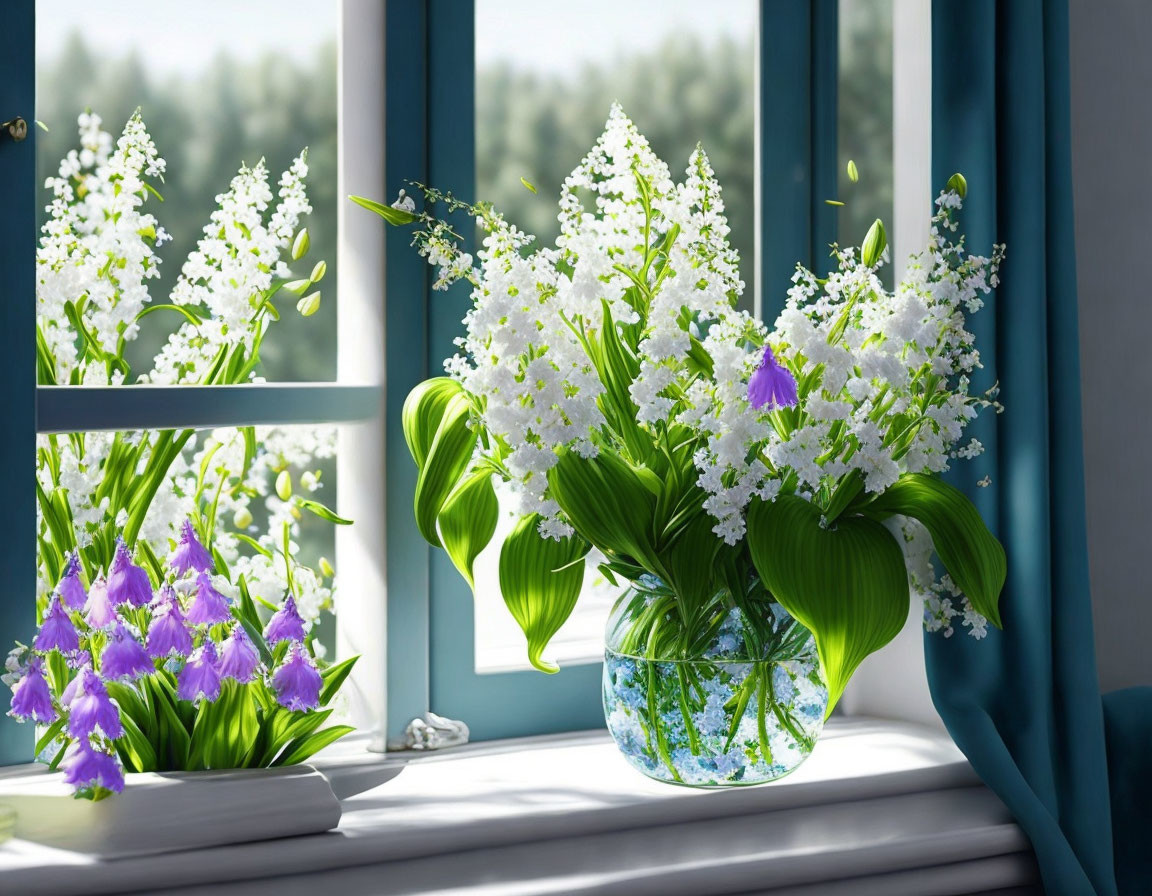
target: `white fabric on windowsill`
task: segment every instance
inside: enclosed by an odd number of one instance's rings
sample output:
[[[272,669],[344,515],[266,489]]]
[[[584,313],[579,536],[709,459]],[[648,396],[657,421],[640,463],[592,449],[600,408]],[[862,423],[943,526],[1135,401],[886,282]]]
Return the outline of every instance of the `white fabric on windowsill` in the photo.
[[[317,764],[330,774],[337,794],[395,775],[393,779],[344,800],[341,827],[328,834],[109,862],[16,841],[0,848],[0,891],[17,893],[119,893],[187,886],[189,894],[311,893],[334,884],[344,893],[498,896],[603,893],[652,894],[793,893],[837,892],[898,894],[961,893],[1029,884],[1034,874],[1027,842],[1000,802],[983,786],[946,735],[919,726],[865,719],[834,719],[808,761],[787,779],[759,787],[705,792],[651,782],[627,766],[603,731],[472,745],[441,754],[408,757],[368,757],[349,744]]]

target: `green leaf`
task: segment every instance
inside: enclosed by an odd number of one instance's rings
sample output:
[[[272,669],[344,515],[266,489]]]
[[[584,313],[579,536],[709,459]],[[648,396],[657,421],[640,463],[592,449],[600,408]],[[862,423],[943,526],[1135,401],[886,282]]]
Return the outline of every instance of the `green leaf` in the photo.
[[[465,394],[457,394],[449,400],[418,477],[414,499],[414,513],[421,533],[432,546],[441,546],[436,526],[436,521],[447,499],[468,467],[477,439],[477,433],[469,427],[469,403]]]
[[[526,179],[521,176],[520,181],[523,186],[532,193],[535,194],[538,192],[536,187]]]
[[[961,173],[957,172],[952,175],[948,180],[946,184],[946,191],[955,192],[962,200],[966,197],[967,189],[966,179]]]
[[[660,552],[660,557],[667,576],[666,582],[677,596],[676,606],[686,627],[690,629],[705,606],[716,590],[713,585],[716,557],[723,543],[713,531],[714,519],[701,509]]]
[[[339,516],[333,511],[322,503],[308,499],[298,498],[298,503],[302,508],[327,521],[339,525],[352,525],[354,521]]]
[[[829,714],[862,659],[892,640],[900,632],[909,611],[909,592],[903,551],[881,522],[856,516],[841,519],[831,528],[824,528],[819,508],[796,496],[779,496],[772,502],[753,500],[748,509],[747,538],[752,560],[765,585],[794,618],[813,632],[829,690]]]
[[[601,551],[630,558],[658,577],[667,580],[667,574],[656,555],[652,536],[656,499],[633,468],[613,452],[603,451],[593,458],[584,458],[568,450],[548,473],[550,492],[579,533]]]
[[[448,496],[438,517],[439,531],[442,543],[453,563],[470,586],[474,588],[473,565],[476,557],[488,544],[496,530],[499,514],[498,501],[491,481],[492,471],[484,469],[469,476]]]
[[[919,474],[906,474],[867,507],[868,511],[903,515],[919,520],[931,534],[936,552],[953,580],[968,598],[974,608],[998,628],[1002,627],[998,602],[1006,577],[1007,568],[1005,550],[989,530],[972,502],[959,490],[936,478]]]
[[[250,684],[242,684],[234,680],[227,680],[222,683],[221,692],[216,701],[201,703],[192,736],[192,753],[194,758],[200,758],[205,768],[234,768],[242,766],[257,737],[259,725]]]
[[[363,197],[350,195],[349,199],[356,204],[379,215],[388,223],[395,226],[400,226],[412,223],[420,219],[417,214],[400,209]]]
[[[354,656],[339,663],[328,667],[321,672],[322,682],[322,689],[319,697],[321,706],[326,706],[336,694],[352,670],[360,656]]]
[[[147,306],[137,314],[136,319],[137,322],[146,316],[156,311],[161,310],[174,311],[184,316],[188,322],[197,328],[202,322],[202,318],[194,312],[188,307],[174,304],[157,304]]]
[[[418,467],[423,467],[434,438],[448,404],[453,397],[462,393],[462,388],[456,381],[446,377],[438,377],[423,381],[411,390],[404,403],[402,411],[402,429],[410,452]]]
[[[351,726],[334,726],[292,741],[285,749],[284,753],[273,762],[273,766],[289,766],[302,762],[320,750],[356,729]]]
[[[144,733],[131,716],[122,712],[121,717],[124,735],[115,742],[117,749],[125,763],[128,771],[137,772],[154,771],[157,767],[157,757],[152,745]]]
[[[331,709],[309,712],[287,710],[277,704],[266,718],[263,734],[266,738],[266,744],[256,762],[259,767],[271,766],[277,756],[290,741],[301,738],[316,731],[334,713]]]
[[[527,638],[528,660],[535,668],[548,673],[558,672],[559,667],[541,660],[543,650],[574,609],[581,590],[584,574],[584,563],[578,561],[588,553],[588,545],[580,537],[572,536],[558,540],[542,537],[537,530],[541,519],[537,513],[521,518],[503,544],[499,561],[499,577],[501,590],[505,603]]]

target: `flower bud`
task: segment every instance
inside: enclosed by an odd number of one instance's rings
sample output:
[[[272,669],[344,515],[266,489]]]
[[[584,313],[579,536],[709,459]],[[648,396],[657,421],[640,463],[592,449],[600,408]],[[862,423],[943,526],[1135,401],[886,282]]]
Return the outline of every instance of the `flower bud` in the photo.
[[[946,186],[946,190],[950,192],[954,192],[962,199],[966,198],[967,188],[966,180],[961,173],[957,172],[952,175],[947,182]]]
[[[293,261],[298,261],[309,251],[310,245],[310,237],[306,228],[302,228],[296,236],[291,249],[291,257]]]
[[[282,501],[287,501],[291,498],[293,490],[291,476],[289,470],[285,469],[278,474],[275,485],[275,489],[278,496]]]
[[[326,577],[330,578],[334,576],[334,569],[329,561],[326,557],[321,557],[319,560],[319,568],[321,573]]]
[[[847,176],[852,183],[857,183],[859,179],[858,169],[854,160],[849,160],[847,164]]]
[[[879,261],[887,245],[885,228],[881,220],[877,218],[870,228],[863,242],[861,250],[861,262],[868,267],[874,267]]]
[[[310,279],[313,283],[317,283],[322,280],[326,273],[326,261],[321,260],[316,263],[311,273]]]
[[[299,279],[285,283],[282,288],[287,291],[292,292],[299,296],[303,294],[312,284],[311,280],[307,279]]]
[[[233,520],[234,527],[238,530],[245,530],[252,525],[253,517],[250,511],[246,508],[242,508],[235,513]]]
[[[307,317],[316,313],[319,309],[321,301],[321,293],[316,291],[300,299],[297,304],[297,310],[302,316]]]

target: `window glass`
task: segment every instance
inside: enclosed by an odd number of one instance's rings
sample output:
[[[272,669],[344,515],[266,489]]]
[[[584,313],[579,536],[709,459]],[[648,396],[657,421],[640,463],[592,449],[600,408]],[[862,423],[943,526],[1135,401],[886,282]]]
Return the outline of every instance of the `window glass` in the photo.
[[[172,565],[182,544],[190,545],[189,532],[211,555],[213,585],[234,601],[243,583],[258,607],[270,612],[291,591],[302,617],[312,625],[320,656],[334,647],[334,524],[320,515],[336,503],[335,429],[330,426],[219,428],[203,431],[97,432],[39,435],[37,457],[38,613],[43,615],[73,556],[79,561],[81,581],[88,590],[99,573],[108,573],[121,537],[131,544],[130,558],[150,573],[153,587],[180,579],[191,588],[191,572],[179,576]]]
[[[880,217],[891,234],[893,226],[893,69],[892,0],[839,0],[838,142],[840,198],[847,204],[839,210],[838,242],[845,246],[859,246],[872,222]],[[850,183],[846,173],[847,161],[855,160],[859,173],[858,183]],[[886,285],[891,288],[892,268],[889,264],[881,273]]]
[[[753,308],[755,249],[755,57],[758,27],[757,0],[732,0],[706,7],[686,0],[587,0],[577,14],[531,0],[476,0],[476,198],[490,201],[513,223],[551,245],[559,233],[557,202],[563,180],[579,163],[601,133],[612,103],[617,101],[679,178],[699,140],[708,154],[723,190],[733,244],[740,253],[744,308]],[[528,667],[522,635],[501,603],[497,568],[502,529],[476,563],[476,668],[483,673]],[[601,661],[606,615],[619,591],[604,580],[591,561],[578,607],[550,644],[548,656],[561,663]]]
[[[243,163],[254,169],[263,160],[274,192],[279,177],[307,147],[307,196],[313,212],[300,222],[309,232],[312,248],[293,276],[306,278],[317,260],[324,259],[328,268],[320,290],[320,306],[307,318],[294,307],[302,296],[283,290],[273,301],[282,317],[260,351],[261,364],[253,373],[269,380],[332,380],[336,371],[336,31],[338,0],[284,0],[237,3],[226,0],[201,0],[194,4],[158,4],[113,0],[96,4],[70,0],[37,0],[37,117],[48,130],[37,135],[38,181],[55,176],[69,150],[78,149],[77,117],[88,111],[100,117],[102,129],[116,139],[137,109],[167,168],[148,179],[164,202],[152,195],[140,211],[154,215],[171,239],[156,248],[158,276],[145,281],[152,305],[181,301],[177,286],[183,264],[202,237],[217,202]],[[138,335],[127,338],[123,353],[131,371],[123,381],[131,384],[150,371],[170,334],[187,321],[176,312],[160,311],[141,321]],[[51,193],[43,192],[39,224],[45,224]],[[78,175],[90,171],[91,158],[80,150]],[[56,304],[41,312],[60,314]]]

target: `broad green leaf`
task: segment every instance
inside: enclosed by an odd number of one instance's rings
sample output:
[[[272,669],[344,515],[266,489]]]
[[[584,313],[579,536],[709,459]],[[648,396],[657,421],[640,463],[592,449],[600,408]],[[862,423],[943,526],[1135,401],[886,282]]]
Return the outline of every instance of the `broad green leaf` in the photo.
[[[714,518],[698,508],[697,515],[689,521],[660,553],[660,558],[667,575],[666,582],[677,596],[677,609],[687,627],[693,627],[697,616],[714,592],[715,559],[723,542],[713,532]]]
[[[423,467],[430,448],[449,401],[462,392],[462,387],[455,381],[447,377],[438,377],[424,381],[413,388],[405,400],[402,411],[402,429],[410,452],[418,467]]]
[[[359,196],[349,195],[349,199],[356,204],[379,215],[388,223],[395,226],[400,226],[412,223],[419,220],[419,216],[414,213]]]
[[[589,336],[587,348],[605,390],[597,400],[598,404],[614,431],[621,436],[632,459],[638,462],[643,461],[651,451],[651,437],[637,424],[637,407],[631,397],[630,386],[639,372],[639,362],[635,355],[622,341],[607,301],[602,301],[602,325],[598,334]]]
[[[334,726],[297,739],[288,744],[283,754],[274,761],[273,766],[289,766],[302,762],[320,750],[356,729],[351,726]]]
[[[471,587],[474,587],[473,566],[475,559],[491,540],[497,525],[499,513],[498,501],[491,480],[492,470],[481,470],[466,478],[447,498],[438,518],[440,536],[444,547],[455,566]]]
[[[558,666],[543,661],[541,655],[547,644],[571,614],[579,597],[584,575],[584,562],[578,562],[588,551],[588,544],[575,535],[559,540],[542,537],[537,530],[541,516],[534,514],[522,518],[505,541],[500,554],[499,573],[501,591],[505,602],[527,639],[529,661],[537,669],[550,673],[558,672]]]
[[[578,532],[601,551],[630,558],[658,577],[666,580],[666,572],[655,553],[653,530],[656,499],[633,468],[613,452],[604,451],[592,458],[584,458],[570,451],[563,454],[548,475],[551,493]]]
[[[302,508],[327,521],[339,525],[352,525],[353,521],[340,516],[322,503],[309,499],[298,498],[298,503]]]
[[[432,546],[441,546],[436,527],[436,520],[449,496],[468,467],[477,439],[476,432],[469,427],[469,404],[465,395],[457,394],[449,400],[418,477],[414,500],[414,513],[421,533]]]
[[[1002,627],[998,602],[1006,577],[1007,568],[1005,550],[988,529],[975,506],[962,492],[936,478],[919,474],[906,474],[867,507],[868,511],[903,515],[919,520],[931,534],[936,552],[953,580],[968,598],[974,608],[998,628]]]
[[[909,594],[903,550],[880,522],[862,517],[843,517],[830,528],[824,528],[819,508],[796,496],[779,496],[772,502],[753,500],[747,515],[747,540],[754,565],[765,585],[793,617],[813,632],[829,690],[829,714],[857,666],[868,655],[891,641],[900,631],[908,614]]]

